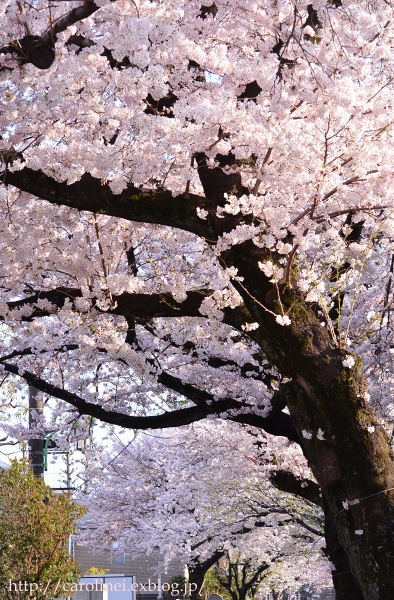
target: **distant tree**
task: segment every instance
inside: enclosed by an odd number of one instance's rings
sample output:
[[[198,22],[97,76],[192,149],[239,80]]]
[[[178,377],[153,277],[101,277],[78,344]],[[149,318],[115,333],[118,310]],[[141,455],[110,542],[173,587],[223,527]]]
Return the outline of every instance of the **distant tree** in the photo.
[[[225,587],[223,587],[216,574],[215,565],[206,572],[205,578],[202,590],[200,595],[204,600],[208,599],[211,594],[217,594],[221,596],[225,600],[231,600],[231,596]]]
[[[329,578],[328,563],[320,550],[324,544],[322,509],[312,503],[278,491],[270,482],[271,471],[281,467],[282,444],[278,442],[273,456],[273,442],[257,430],[241,428],[230,422],[214,420],[164,432],[158,437],[141,434],[129,445],[117,444],[109,455],[104,452],[84,475],[87,482],[82,499],[96,525],[81,532],[79,541],[97,549],[110,548],[114,536],[124,551],[143,556],[154,551],[160,552],[167,564],[172,559],[188,564],[189,581],[194,584],[191,597],[205,599],[218,587],[228,589],[229,600],[250,598],[257,589],[263,576],[265,581],[271,580],[279,589],[314,582],[320,585]],[[287,459],[291,451],[294,475],[308,477],[307,465],[297,445],[292,450],[286,445]],[[217,578],[212,586],[212,572],[219,562],[219,575],[227,584],[222,584]],[[314,489],[311,480],[307,488]]]
[[[14,460],[9,469],[0,472],[0,599],[24,600],[33,596],[38,600],[47,597],[53,598],[64,596],[63,584],[77,581],[79,574],[78,564],[68,555],[67,542],[76,522],[84,513],[84,508],[72,500],[69,494],[57,494],[39,478],[35,477],[26,460]]]
[[[232,600],[245,600],[249,599],[254,600],[261,580],[264,576],[265,571],[270,568],[270,564],[263,561],[259,563],[250,559],[243,561],[230,555],[230,552],[226,552],[226,556],[218,561],[214,568],[214,572],[218,581],[224,590],[226,589]]]

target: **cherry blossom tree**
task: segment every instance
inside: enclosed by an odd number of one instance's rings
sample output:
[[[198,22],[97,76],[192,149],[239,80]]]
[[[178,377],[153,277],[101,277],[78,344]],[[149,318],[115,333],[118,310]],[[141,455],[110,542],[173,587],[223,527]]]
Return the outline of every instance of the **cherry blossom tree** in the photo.
[[[216,2],[128,0],[3,0],[0,9],[0,114],[2,170],[1,270],[2,366],[4,374],[62,401],[52,423],[40,426],[61,429],[83,414],[129,428],[152,429],[182,426],[204,419],[228,419],[240,425],[249,424],[299,444],[321,490],[325,516],[325,532],[338,598],[391,600],[394,557],[393,506],[394,471],[391,451],[393,222],[392,215],[392,6],[389,0],[267,0],[220,0]],[[306,492],[284,464],[274,483],[289,492]]]
[[[132,444],[118,445],[115,453],[100,450],[99,457],[85,473],[87,484],[80,499],[88,508],[89,520],[79,539],[92,547],[110,547],[115,538],[124,551],[136,555],[157,554],[164,567],[174,558],[188,565],[193,598],[200,598],[208,569],[213,565],[224,586],[240,600],[256,593],[261,580],[278,583],[278,573],[282,587],[305,584],[323,585],[329,583],[330,569],[322,551],[324,544],[322,510],[314,504],[277,491],[269,481],[270,473],[279,468],[280,455],[285,452],[293,456],[293,475],[305,483],[310,472],[298,446],[281,438],[270,440],[258,430],[241,427],[224,420],[216,422],[203,422],[157,435],[139,435]]]

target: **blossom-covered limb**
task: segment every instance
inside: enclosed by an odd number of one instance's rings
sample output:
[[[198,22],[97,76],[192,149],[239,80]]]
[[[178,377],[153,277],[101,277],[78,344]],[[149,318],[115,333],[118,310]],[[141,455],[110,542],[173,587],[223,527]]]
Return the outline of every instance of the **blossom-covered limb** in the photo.
[[[284,492],[293,494],[301,497],[308,501],[312,502],[318,506],[322,506],[322,498],[320,486],[315,482],[310,480],[306,481],[303,481],[295,477],[291,471],[282,470],[278,470],[271,473],[270,480],[274,486]]]
[[[31,35],[29,23],[26,21],[24,25],[27,35],[20,39],[16,39],[9,43],[0,47],[0,54],[10,54],[16,56],[21,65],[29,63],[40,69],[49,69],[52,65],[55,59],[55,43],[57,39],[57,35],[71,26],[94,14],[100,7],[95,4],[94,0],[85,0],[81,5],[72,9],[50,24],[46,31],[41,35]],[[21,2],[19,5],[22,9]],[[12,68],[7,69],[12,71]],[[113,2],[117,0],[110,0]]]
[[[163,317],[201,316],[199,308],[204,297],[209,296],[211,292],[205,289],[187,292],[187,299],[183,302],[176,302],[171,294],[167,293],[151,294],[132,293],[124,292],[120,294],[112,294],[112,303],[107,310],[101,309],[95,305],[97,298],[87,296],[90,305],[101,312],[128,317],[138,317],[148,319]],[[23,299],[8,302],[7,306],[10,311],[20,309],[24,307],[31,307],[31,314],[22,317],[22,321],[50,315],[56,309],[62,308],[67,300],[74,302],[76,300],[83,297],[83,292],[80,288],[60,287],[50,290],[43,290],[37,291]],[[242,308],[234,308],[234,319],[231,318],[231,310],[226,310],[229,321],[238,322],[242,316]],[[46,301],[54,307],[39,308],[40,302]]]
[[[212,233],[205,221],[197,217],[197,208],[206,206],[205,198],[191,193],[187,199],[182,196],[173,196],[170,191],[139,188],[131,184],[119,194],[112,193],[109,184],[86,173],[77,181],[71,184],[59,181],[40,171],[26,167],[15,171],[6,170],[2,176],[2,182],[13,186],[22,191],[26,192],[60,206],[64,205],[82,211],[115,216],[131,221],[167,225],[171,227],[179,228],[209,239]]]
[[[43,379],[27,371],[20,371],[17,366],[3,362],[2,364],[4,371],[22,377],[26,382],[34,387],[38,390],[58,399],[62,400],[75,407],[78,411],[80,415],[89,415],[108,423],[126,428],[137,429],[156,429],[181,426],[195,422],[205,418],[209,415],[216,414],[218,410],[226,411],[231,406],[231,402],[225,401],[218,401],[218,405],[206,405],[189,407],[182,409],[170,411],[159,415],[149,416],[132,416],[114,411],[107,411],[101,405],[88,402],[76,394],[49,383]]]
[[[100,7],[92,0],[83,0],[81,5],[72,9],[54,22],[43,37],[45,39],[55,39],[59,33],[64,31],[73,25],[93,15]],[[117,0],[110,0],[110,2],[114,2]]]

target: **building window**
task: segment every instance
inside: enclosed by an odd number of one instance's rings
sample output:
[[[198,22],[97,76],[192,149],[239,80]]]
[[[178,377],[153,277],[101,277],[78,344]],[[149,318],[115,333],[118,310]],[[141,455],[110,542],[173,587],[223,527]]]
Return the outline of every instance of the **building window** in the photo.
[[[121,554],[114,555],[112,558],[112,564],[115,565],[124,565],[125,563],[125,553],[121,553]]]
[[[119,542],[115,540],[111,543],[112,554],[111,563],[111,564],[116,565],[124,565],[125,563],[125,553],[123,552],[116,552],[119,548]]]

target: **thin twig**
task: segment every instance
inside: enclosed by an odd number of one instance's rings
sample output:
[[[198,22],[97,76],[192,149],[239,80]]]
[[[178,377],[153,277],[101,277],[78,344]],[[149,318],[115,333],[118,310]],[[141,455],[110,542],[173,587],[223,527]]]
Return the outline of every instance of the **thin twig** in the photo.
[[[257,178],[254,186],[252,190],[252,194],[255,195],[256,195],[261,184],[262,180],[258,178]],[[264,158],[262,165],[263,166],[267,163],[270,157],[273,150],[273,148],[271,147],[269,147]]]
[[[294,259],[294,257],[299,247],[299,244],[295,244],[288,256],[288,259],[286,264],[285,273],[285,286],[291,288],[290,278],[291,270],[292,263]]]

